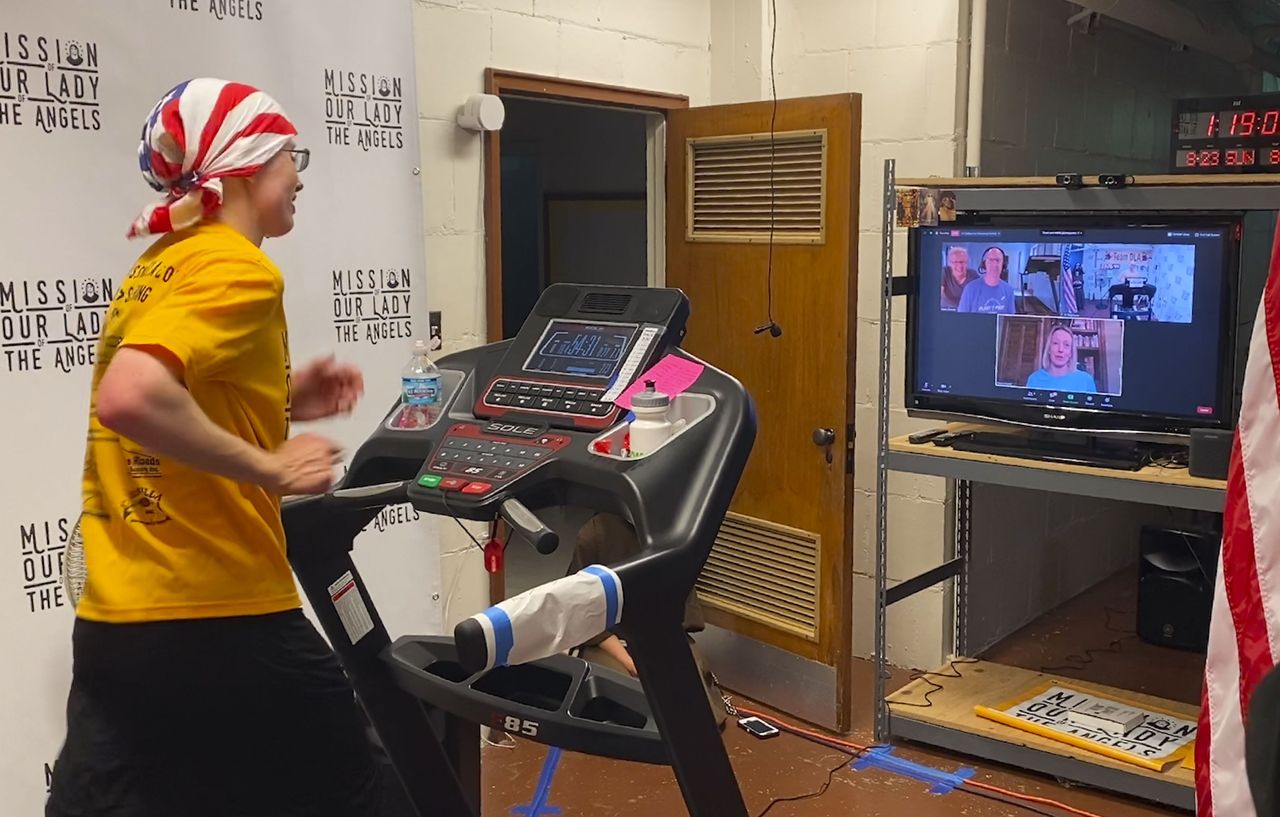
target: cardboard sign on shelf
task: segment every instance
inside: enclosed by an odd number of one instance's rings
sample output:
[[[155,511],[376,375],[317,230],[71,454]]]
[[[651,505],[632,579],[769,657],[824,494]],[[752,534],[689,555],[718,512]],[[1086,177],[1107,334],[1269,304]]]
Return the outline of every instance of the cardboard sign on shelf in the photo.
[[[1035,685],[1013,700],[991,707],[980,705],[974,708],[975,714],[1009,726],[1159,772],[1183,762],[1193,748],[1197,723],[1168,713],[1152,710],[1131,701],[1105,697],[1062,681],[1052,681]],[[1122,733],[1113,733],[1105,729],[1087,727],[1070,722],[1068,715],[1073,709],[1099,705],[1137,709],[1143,716],[1140,724]]]

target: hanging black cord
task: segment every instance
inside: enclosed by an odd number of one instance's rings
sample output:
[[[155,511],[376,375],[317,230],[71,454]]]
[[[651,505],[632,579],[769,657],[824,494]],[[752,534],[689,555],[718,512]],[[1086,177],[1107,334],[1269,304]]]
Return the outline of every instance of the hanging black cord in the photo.
[[[772,24],[770,55],[770,67],[772,108],[770,124],[770,160],[769,173],[770,195],[770,223],[767,270],[767,323],[756,328],[753,334],[760,334],[767,331],[774,338],[780,337],[783,331],[773,318],[773,296],[772,273],[776,211],[775,167],[776,161],[776,125],[778,104],[776,85],[775,59],[777,26],[777,17],[776,0],[771,0]]]

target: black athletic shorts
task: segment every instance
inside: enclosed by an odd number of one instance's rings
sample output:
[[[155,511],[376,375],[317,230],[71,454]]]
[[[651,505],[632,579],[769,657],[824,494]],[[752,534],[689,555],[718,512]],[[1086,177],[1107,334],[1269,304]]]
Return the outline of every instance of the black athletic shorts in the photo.
[[[67,737],[54,767],[47,817],[378,817],[385,781],[352,690],[335,655],[300,610],[260,616],[134,624],[107,624],[76,620],[73,637],[74,672],[67,708]]]

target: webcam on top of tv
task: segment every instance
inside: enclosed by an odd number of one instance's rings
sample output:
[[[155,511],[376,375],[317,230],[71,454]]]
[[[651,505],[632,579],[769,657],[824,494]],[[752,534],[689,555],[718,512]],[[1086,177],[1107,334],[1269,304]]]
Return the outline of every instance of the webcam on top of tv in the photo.
[[[1102,173],[1097,176],[1097,184],[1110,189],[1119,189],[1124,188],[1133,183],[1134,179],[1132,175],[1124,173]],[[1056,185],[1069,190],[1077,190],[1083,188],[1085,184],[1083,173],[1056,173],[1055,178]]]
[[[1082,174],[1076,173],[1058,173],[1055,178],[1058,186],[1071,190],[1079,189],[1083,187],[1084,183]]]
[[[1099,175],[1098,180],[1099,184],[1110,189],[1120,189],[1127,186],[1135,180],[1132,175],[1121,173],[1108,173]]]

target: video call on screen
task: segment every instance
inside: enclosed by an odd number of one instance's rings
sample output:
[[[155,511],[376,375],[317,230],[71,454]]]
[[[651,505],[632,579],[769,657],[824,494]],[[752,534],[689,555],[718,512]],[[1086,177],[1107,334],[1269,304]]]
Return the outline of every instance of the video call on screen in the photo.
[[[919,393],[1187,417],[1211,415],[1218,411],[1218,356],[1222,317],[1222,270],[1227,227],[1102,227],[1079,229],[983,226],[920,229],[916,273],[919,277],[916,340],[916,389]]]

